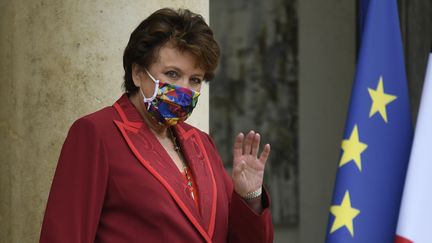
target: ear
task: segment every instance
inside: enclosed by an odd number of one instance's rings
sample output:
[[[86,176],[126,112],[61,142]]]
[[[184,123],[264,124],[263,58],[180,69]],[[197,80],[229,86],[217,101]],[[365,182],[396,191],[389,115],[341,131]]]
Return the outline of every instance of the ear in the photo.
[[[139,64],[133,63],[132,66],[132,77],[134,84],[136,87],[140,87],[143,80],[143,74],[142,69]]]

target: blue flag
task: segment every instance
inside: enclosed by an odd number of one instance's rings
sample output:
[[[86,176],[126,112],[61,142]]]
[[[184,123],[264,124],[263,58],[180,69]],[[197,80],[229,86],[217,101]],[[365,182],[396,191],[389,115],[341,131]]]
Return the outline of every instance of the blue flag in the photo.
[[[360,50],[344,136],[341,146],[341,153],[333,197],[330,207],[330,215],[327,230],[326,243],[390,243],[394,241],[398,215],[406,170],[412,141],[412,128],[407,85],[397,6],[397,0],[374,0],[368,1],[367,12],[364,21]]]
[[[361,38],[362,35],[362,31],[363,33],[366,17],[368,11],[368,7],[371,0],[362,0],[358,2],[359,15],[358,22],[359,29],[359,33],[358,33]]]

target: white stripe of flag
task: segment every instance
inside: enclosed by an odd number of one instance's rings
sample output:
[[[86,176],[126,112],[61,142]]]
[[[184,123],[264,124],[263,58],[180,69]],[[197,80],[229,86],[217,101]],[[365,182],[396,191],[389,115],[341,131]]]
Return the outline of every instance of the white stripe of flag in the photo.
[[[432,243],[432,53],[430,53],[426,75],[423,87],[421,102],[417,120],[417,123],[410,158],[399,216],[397,231],[398,236],[395,242],[399,242]]]

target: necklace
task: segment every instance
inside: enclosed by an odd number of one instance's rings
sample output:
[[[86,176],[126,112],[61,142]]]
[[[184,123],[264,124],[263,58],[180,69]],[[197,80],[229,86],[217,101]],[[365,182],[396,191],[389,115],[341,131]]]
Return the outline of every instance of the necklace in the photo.
[[[181,149],[177,142],[177,139],[173,132],[171,127],[168,128],[168,129],[172,139],[174,149],[177,153],[182,163],[182,169],[186,178],[187,182],[187,186],[190,192],[192,198],[195,200],[194,192],[193,183],[192,179],[188,170],[188,168],[184,161],[184,159],[180,150]]]

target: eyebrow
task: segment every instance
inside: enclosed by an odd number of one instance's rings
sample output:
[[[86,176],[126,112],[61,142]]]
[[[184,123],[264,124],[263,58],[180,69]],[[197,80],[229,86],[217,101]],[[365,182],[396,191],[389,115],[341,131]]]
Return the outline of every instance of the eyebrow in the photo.
[[[175,66],[165,66],[165,69],[173,69],[183,74],[184,72],[179,68]],[[205,74],[206,73],[202,74],[197,73],[195,74],[190,75],[194,77],[199,77],[204,78]]]

